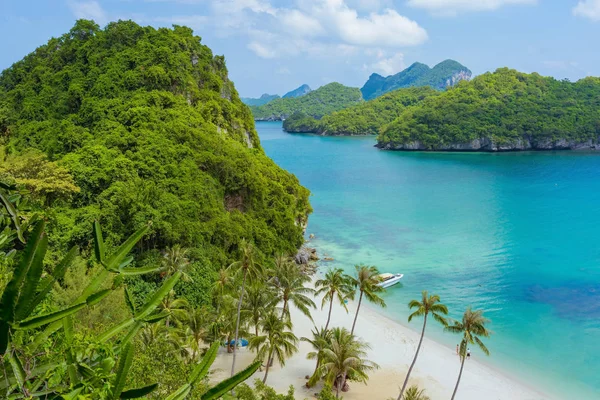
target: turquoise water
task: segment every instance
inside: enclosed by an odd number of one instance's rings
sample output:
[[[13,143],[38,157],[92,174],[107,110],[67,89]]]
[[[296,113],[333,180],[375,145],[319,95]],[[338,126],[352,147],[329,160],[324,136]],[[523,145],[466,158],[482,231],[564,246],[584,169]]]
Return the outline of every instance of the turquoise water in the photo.
[[[382,271],[404,273],[403,285],[395,287],[386,294],[386,315],[406,324],[408,300],[418,297],[424,288],[439,295],[457,319],[468,305],[485,310],[494,334],[487,342],[492,356],[484,361],[534,385],[567,399],[600,399],[600,154],[566,152],[490,154],[426,153],[383,152],[373,148],[374,138],[332,138],[307,135],[291,135],[281,131],[281,123],[256,123],[265,152],[282,167],[295,174],[312,193],[311,202],[314,209],[307,232],[316,234],[313,244],[336,260],[330,264],[352,272],[355,263],[376,264]],[[459,339],[435,327],[429,331],[436,340],[453,347]],[[481,360],[486,356],[474,350],[474,357]]]

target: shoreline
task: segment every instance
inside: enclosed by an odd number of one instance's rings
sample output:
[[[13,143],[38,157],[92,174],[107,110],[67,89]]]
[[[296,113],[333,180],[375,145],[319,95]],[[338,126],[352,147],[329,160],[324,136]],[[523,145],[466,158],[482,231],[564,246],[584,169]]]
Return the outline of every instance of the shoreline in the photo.
[[[357,322],[355,334],[371,346],[367,357],[379,365],[381,369],[371,372],[367,385],[351,382],[349,392],[343,393],[344,400],[370,399],[383,400],[397,397],[420,337],[420,333],[394,320],[363,302]],[[478,360],[483,355],[473,347],[472,358],[466,362],[456,400],[478,400],[482,398],[502,400],[554,400],[558,399],[526,383]],[[419,357],[411,375],[409,385],[418,384],[433,400],[450,398],[458,375],[460,363],[454,349],[432,339],[426,333]],[[310,344],[301,341],[297,344],[299,351],[287,361],[282,369],[277,363],[270,369],[267,383],[279,393],[285,393],[292,384],[295,388],[295,399],[313,399],[321,388],[321,384],[309,389],[305,387],[305,376],[314,372],[315,360],[306,360],[306,354],[312,350]],[[357,301],[350,301],[347,314],[339,304],[334,303],[331,326],[351,327]],[[222,348],[213,367],[212,382],[229,377],[232,356]],[[293,307],[291,311],[294,332],[298,339],[311,336],[312,322]],[[253,361],[254,353],[245,348],[238,350],[237,369],[241,370]],[[319,307],[310,313],[317,326],[322,326],[327,317],[327,306],[322,311]],[[263,377],[264,373],[258,372],[246,382],[251,385],[255,379]],[[322,273],[322,269],[313,276],[313,281]],[[321,299],[315,299],[318,307]]]

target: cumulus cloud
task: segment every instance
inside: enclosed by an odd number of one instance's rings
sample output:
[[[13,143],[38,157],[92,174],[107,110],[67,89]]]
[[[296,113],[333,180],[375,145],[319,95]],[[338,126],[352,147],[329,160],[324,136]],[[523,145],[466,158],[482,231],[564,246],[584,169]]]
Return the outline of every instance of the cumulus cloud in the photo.
[[[275,58],[277,54],[276,53],[273,49],[269,48],[269,46],[264,44],[257,41],[253,41],[249,43],[247,47],[252,51],[258,56],[266,59]]]
[[[363,70],[379,72],[386,76],[394,74],[404,69],[405,69],[404,54],[402,53],[396,53],[391,56],[387,57],[386,56],[385,52],[381,50],[377,50],[375,53],[377,60],[370,64],[366,64],[363,66]]]
[[[438,14],[454,15],[461,12],[478,11],[486,11],[495,10],[503,6],[510,5],[527,5],[536,4],[538,0],[408,0],[407,3],[412,7],[425,9],[431,12]]]
[[[290,10],[284,10],[280,11],[278,16],[284,30],[288,31],[292,34],[302,36],[318,36],[323,34],[326,32],[318,20],[296,9],[292,9]]]
[[[600,0],[583,0],[578,2],[578,3],[573,10],[573,14],[577,16],[588,18],[594,21],[600,21]]]
[[[94,0],[91,1],[70,1],[68,4],[74,16],[78,19],[91,19],[100,24],[106,23],[107,19],[106,14],[98,2]]]

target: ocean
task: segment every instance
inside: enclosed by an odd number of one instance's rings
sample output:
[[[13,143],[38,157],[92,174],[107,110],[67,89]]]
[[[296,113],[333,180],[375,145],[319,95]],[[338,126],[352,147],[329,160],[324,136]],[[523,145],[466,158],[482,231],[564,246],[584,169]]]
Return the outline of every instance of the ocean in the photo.
[[[416,330],[421,328],[420,321],[408,324],[408,301],[419,298],[422,289],[439,295],[453,317],[459,319],[467,306],[484,310],[493,334],[486,342],[491,353],[489,358],[472,346],[473,356],[517,379],[567,399],[600,399],[600,153],[556,152],[484,154],[478,153],[429,153],[385,152],[374,148],[375,139],[371,137],[328,137],[284,133],[280,122],[258,122],[256,126],[265,151],[278,165],[294,174],[310,191],[313,209],[306,235],[315,234],[310,244],[335,261],[321,263],[323,268],[340,267],[352,274],[355,264],[375,265],[383,272],[404,273],[403,282],[385,293],[387,308],[380,311],[393,319]],[[453,349],[459,338],[430,323],[427,335]]]

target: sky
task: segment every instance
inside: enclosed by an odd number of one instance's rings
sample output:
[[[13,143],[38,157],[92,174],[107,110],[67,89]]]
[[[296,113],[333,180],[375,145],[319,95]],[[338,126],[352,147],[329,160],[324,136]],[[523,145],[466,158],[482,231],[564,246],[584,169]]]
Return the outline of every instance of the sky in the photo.
[[[130,19],[142,25],[162,26],[183,25],[190,26],[215,53],[225,55],[231,79],[242,96],[257,97],[263,93],[282,94],[305,83],[315,88],[333,81],[360,88],[373,72],[386,76],[396,73],[417,61],[432,66],[448,58],[461,62],[477,75],[505,66],[525,72],[536,72],[561,79],[577,80],[585,76],[600,76],[600,0],[0,0],[0,70],[7,68],[47,41],[68,31],[78,18],[92,19],[102,26],[113,20]]]

